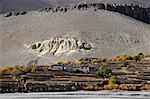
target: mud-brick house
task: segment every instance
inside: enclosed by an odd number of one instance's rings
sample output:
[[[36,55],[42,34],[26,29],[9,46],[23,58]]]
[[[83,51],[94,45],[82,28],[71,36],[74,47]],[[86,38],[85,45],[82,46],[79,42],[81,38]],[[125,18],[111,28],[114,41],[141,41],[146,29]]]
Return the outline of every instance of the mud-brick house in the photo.
[[[89,73],[90,70],[88,66],[86,65],[77,66],[73,65],[68,65],[70,66],[65,66],[64,69],[66,72],[75,73]]]
[[[76,67],[77,71],[82,71],[84,73],[89,73],[90,71],[89,66],[88,66],[82,65],[84,66]]]
[[[55,64],[51,66],[51,70],[58,71],[63,71],[65,67],[63,66],[65,65],[59,64]]]
[[[81,65],[77,66],[74,64],[65,65],[59,64],[56,64],[52,65],[50,69],[53,71],[63,71],[71,73],[90,73],[91,70],[93,73],[93,70],[95,74],[96,69],[94,65]]]
[[[74,73],[78,70],[74,67],[72,66],[68,66],[64,67],[64,70],[67,72]]]
[[[48,67],[44,66],[38,66],[38,71],[48,71]]]

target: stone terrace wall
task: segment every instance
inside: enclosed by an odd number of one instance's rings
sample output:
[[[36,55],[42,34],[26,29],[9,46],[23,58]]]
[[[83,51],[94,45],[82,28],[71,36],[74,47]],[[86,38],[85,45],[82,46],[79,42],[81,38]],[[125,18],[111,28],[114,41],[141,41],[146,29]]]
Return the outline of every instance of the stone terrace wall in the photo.
[[[99,3],[95,3],[93,4],[82,4],[72,5],[64,7],[47,8],[40,9],[39,12],[50,12],[50,11],[54,12],[58,12],[58,11],[66,13],[64,12],[68,12],[67,11],[72,9],[83,10],[87,10],[89,8],[93,8],[95,12],[96,11],[100,9],[111,11],[117,12],[131,17],[138,20],[148,24],[150,24],[150,6],[144,7],[139,5],[127,4],[129,5],[120,4],[122,5],[114,4],[105,4]],[[16,11],[13,15],[13,13],[8,13],[4,16],[7,17],[14,15],[16,16]],[[21,15],[23,14],[21,13],[26,14],[22,12],[17,12],[22,14],[19,15]]]

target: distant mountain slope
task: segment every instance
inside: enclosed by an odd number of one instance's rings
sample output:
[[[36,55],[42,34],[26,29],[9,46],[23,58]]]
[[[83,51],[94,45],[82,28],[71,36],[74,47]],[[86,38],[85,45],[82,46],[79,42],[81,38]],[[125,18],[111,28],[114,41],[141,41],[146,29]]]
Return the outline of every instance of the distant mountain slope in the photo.
[[[61,60],[75,60],[84,57],[112,57],[121,53],[132,54],[143,52],[144,53],[150,53],[150,46],[149,48],[150,40],[150,25],[141,22],[134,19],[115,12],[108,11],[104,10],[99,10],[95,11],[90,8],[86,10],[78,10],[74,9],[66,12],[59,12],[55,13],[51,12],[41,12],[35,11],[29,12],[25,15],[13,16],[7,18],[0,15],[0,19],[2,19],[0,26],[0,41],[1,39],[0,46],[0,66],[5,65],[19,65],[26,64],[29,62],[38,58],[38,54],[34,53],[30,53],[29,49],[26,48],[26,45],[30,45],[38,42],[42,42],[46,40],[50,40],[52,37],[56,36],[64,38],[72,38],[76,41],[81,41],[86,42],[90,44],[92,48],[90,50],[84,51],[74,52],[66,55],[56,56],[49,53],[42,54],[39,59],[38,64],[46,64],[51,62],[55,62]],[[71,40],[67,40],[67,44],[60,45],[59,48],[65,50],[65,53],[67,53],[68,49],[73,48],[69,46],[76,43],[69,43],[72,39]],[[41,46],[39,51],[47,49],[51,51],[51,47],[46,48],[45,43],[39,43],[44,45],[45,47]],[[59,43],[52,42],[56,44],[47,43],[53,45],[54,51],[62,51],[60,50],[55,50]],[[63,43],[62,39],[60,42]],[[36,45],[39,46],[41,45]]]
[[[121,3],[126,4],[130,4],[128,3],[139,5],[150,5],[150,0],[56,0],[54,1],[61,5],[64,4],[64,5],[67,4],[71,4],[75,3],[73,4],[84,3],[101,3],[99,2],[103,3],[107,3],[114,4],[112,3],[123,4]],[[50,1],[52,0],[47,0]]]
[[[52,6],[61,6],[71,4],[86,3],[100,3],[98,2],[105,3],[116,3],[120,4],[124,3],[128,4],[130,3],[140,5],[150,5],[150,0],[0,0],[0,13],[12,12],[13,11],[28,10],[36,10],[38,9],[47,7]]]
[[[140,5],[146,5],[150,4],[150,0],[80,0],[83,2],[96,2],[109,3],[116,3],[121,4],[122,3],[129,4],[130,3]]]
[[[44,7],[48,7],[52,5],[44,1],[40,0],[0,0],[0,6],[1,4],[0,13],[10,12],[15,11],[28,10],[26,11],[31,10],[36,10]]]

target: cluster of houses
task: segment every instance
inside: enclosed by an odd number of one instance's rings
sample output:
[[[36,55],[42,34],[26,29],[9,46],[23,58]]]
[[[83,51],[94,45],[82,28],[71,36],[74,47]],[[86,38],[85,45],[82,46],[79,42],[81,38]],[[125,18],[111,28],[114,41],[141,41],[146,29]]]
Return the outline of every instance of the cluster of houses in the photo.
[[[97,69],[93,66],[95,65],[83,65],[77,66],[73,64],[64,65],[62,64],[55,64],[53,65],[52,65],[48,67],[44,66],[40,66],[39,69],[39,70],[46,71],[62,71],[72,73],[81,73],[86,74],[96,72]]]
[[[140,62],[135,62],[133,59],[133,61],[117,62],[107,62],[95,63],[91,63],[92,60],[96,58],[83,58],[78,61],[86,61],[87,64],[78,65],[74,64],[54,64],[50,66],[40,66],[38,67],[39,71],[59,71],[73,73],[91,74],[95,74],[95,72],[99,70],[100,67],[104,67],[106,69],[111,69],[114,73],[115,74],[131,74],[135,73],[133,74],[139,74],[136,72],[140,72],[140,75],[142,71],[143,75],[148,75],[150,74],[149,69],[150,71],[149,67],[150,65],[149,58],[147,61],[147,58],[142,59]],[[136,71],[135,69],[136,67]]]

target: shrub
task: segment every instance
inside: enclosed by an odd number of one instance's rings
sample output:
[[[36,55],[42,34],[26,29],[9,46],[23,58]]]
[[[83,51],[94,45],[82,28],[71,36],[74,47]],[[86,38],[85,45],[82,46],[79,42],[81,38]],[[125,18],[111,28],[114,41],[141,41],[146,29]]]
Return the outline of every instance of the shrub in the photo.
[[[104,86],[105,91],[106,90],[110,90],[117,89],[118,88],[118,84],[109,83],[109,84]]]
[[[128,55],[127,60],[133,60],[135,59],[131,56],[129,56]]]
[[[150,90],[150,85],[145,85],[140,89],[145,90]]]
[[[108,59],[108,62],[113,62],[113,59]]]
[[[12,74],[16,77],[21,77],[19,76],[23,74],[23,72],[18,70],[17,70]]]
[[[43,66],[48,67],[49,65],[48,64],[44,64]]]
[[[119,85],[119,89],[122,90],[129,90],[128,86],[124,85]]]
[[[119,61],[126,61],[128,58],[128,56],[124,55],[120,55],[116,57],[116,60]]]
[[[97,63],[106,62],[110,62],[112,60],[110,59],[106,59],[96,58],[98,59],[93,59],[92,62],[93,64]]]
[[[99,69],[96,73],[96,77],[102,77],[111,76],[112,72],[110,69],[103,69],[102,67],[100,68]]]
[[[82,65],[82,61],[77,60],[76,63],[76,65]]]
[[[87,63],[84,61],[78,61],[80,60],[76,61],[76,65],[83,65]]]
[[[98,60],[99,59],[93,59],[92,62],[92,64],[99,63]]]
[[[82,89],[89,90],[93,90],[94,88],[94,86],[90,85],[85,87]]]
[[[3,74],[11,74],[12,67],[6,66],[4,67],[2,67],[0,71],[2,75]]]
[[[103,62],[108,62],[108,58],[107,60],[106,58],[101,61]]]
[[[137,54],[140,56],[144,56],[144,54],[142,53]]]
[[[116,84],[117,82],[117,80],[116,76],[111,76],[109,79],[109,83]]]
[[[32,65],[32,68],[31,72],[36,72],[38,68],[38,67],[34,65],[33,67]]]
[[[23,71],[26,73],[28,73],[32,71],[32,66],[26,66],[26,68],[25,66]]]
[[[142,58],[144,58],[144,54],[143,53],[139,53],[138,55],[141,61]]]
[[[4,73],[3,72],[3,68],[0,67],[0,74]]]
[[[11,72],[11,74],[13,74],[18,70],[16,69],[18,68],[14,67]]]
[[[134,56],[134,59],[136,62],[141,60],[140,56],[136,55],[138,56]]]
[[[150,54],[146,54],[145,57],[150,57]]]
[[[71,64],[71,62],[67,60],[65,61],[61,61],[57,63],[60,64],[66,65]]]

